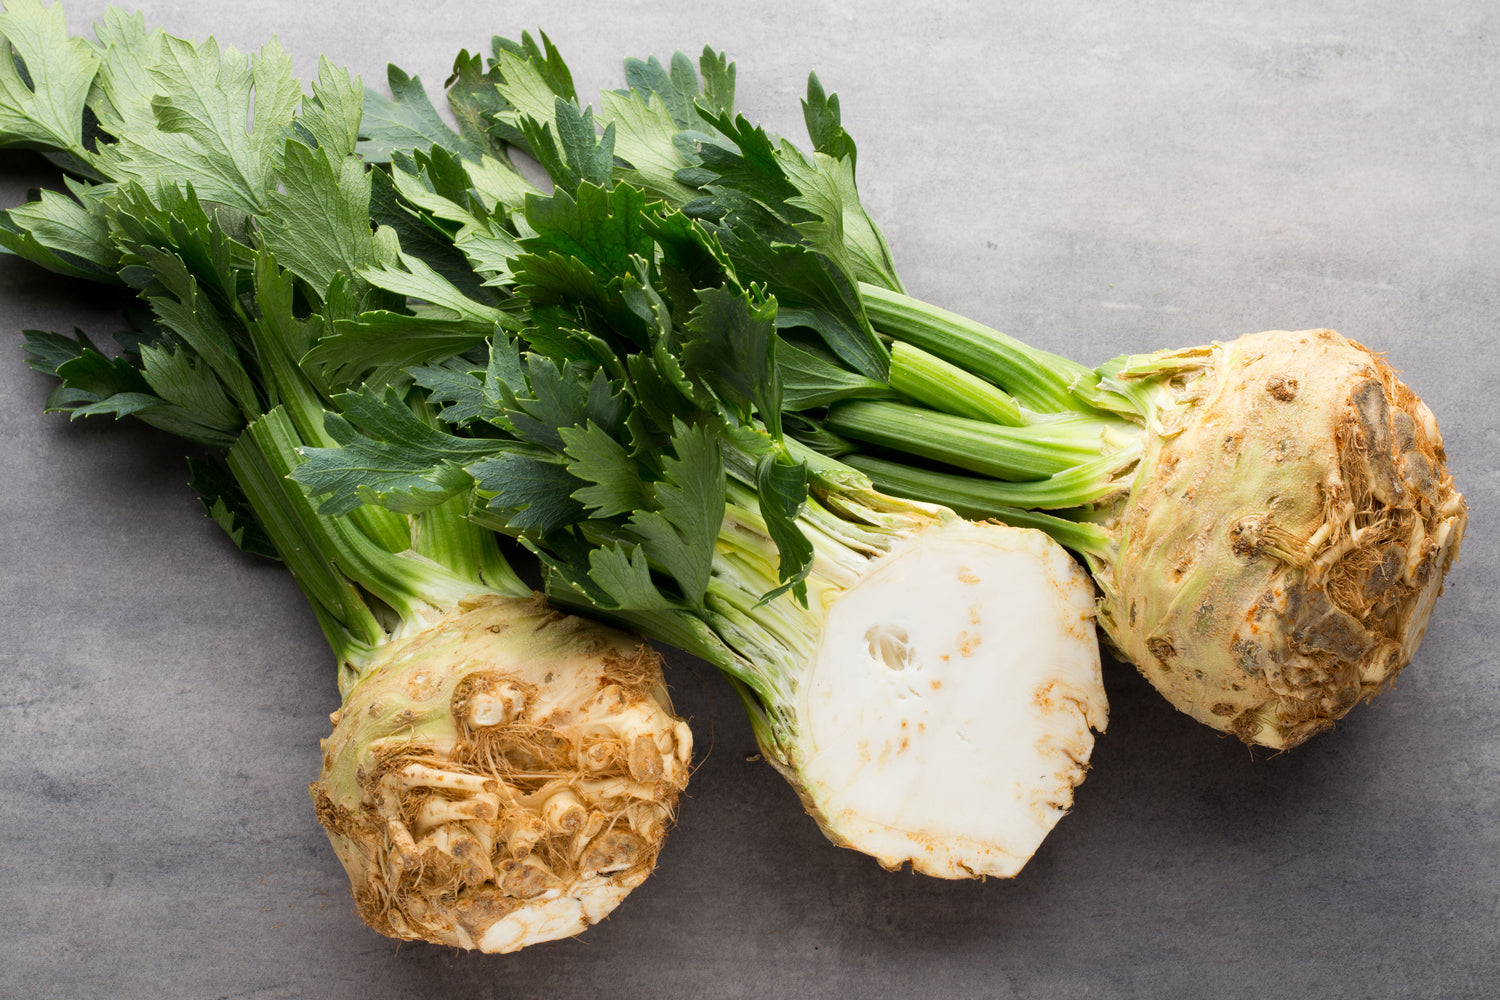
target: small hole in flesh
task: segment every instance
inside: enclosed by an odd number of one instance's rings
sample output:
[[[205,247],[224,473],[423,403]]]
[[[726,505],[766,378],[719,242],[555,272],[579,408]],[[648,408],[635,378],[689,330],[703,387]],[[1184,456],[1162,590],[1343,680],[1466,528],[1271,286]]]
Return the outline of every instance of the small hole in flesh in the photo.
[[[892,671],[903,671],[911,665],[912,655],[907,631],[899,625],[876,625],[867,630],[865,635],[872,658]]]

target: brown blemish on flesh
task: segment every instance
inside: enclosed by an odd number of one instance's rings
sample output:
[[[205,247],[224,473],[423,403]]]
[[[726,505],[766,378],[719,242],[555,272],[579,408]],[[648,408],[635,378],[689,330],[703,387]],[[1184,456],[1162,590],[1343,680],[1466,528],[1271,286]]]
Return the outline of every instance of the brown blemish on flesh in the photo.
[[[1299,380],[1294,376],[1283,374],[1277,374],[1268,379],[1266,386],[1267,391],[1276,399],[1283,402],[1289,402],[1295,399],[1299,386]]]

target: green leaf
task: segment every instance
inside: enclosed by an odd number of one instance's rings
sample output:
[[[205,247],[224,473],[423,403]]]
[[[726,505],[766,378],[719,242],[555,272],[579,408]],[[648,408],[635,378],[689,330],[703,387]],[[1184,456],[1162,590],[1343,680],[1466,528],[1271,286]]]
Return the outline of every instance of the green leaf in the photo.
[[[660,95],[655,93],[643,94],[638,90],[602,94],[602,120],[615,130],[615,155],[628,166],[617,171],[621,180],[646,189],[675,205],[682,205],[696,197],[698,192],[675,179],[678,172],[693,165],[684,155],[676,141],[680,127],[669,112]]]
[[[244,326],[245,319],[236,299],[226,294],[233,291],[233,278],[224,274],[228,252],[220,245],[209,250],[207,259],[215,266],[191,270],[184,258],[174,253],[147,246],[140,246],[137,252],[159,284],[152,289],[149,301],[160,325],[174,335],[207,365],[245,416],[250,419],[264,411],[264,401],[257,390],[253,376],[254,358],[241,352],[241,344],[249,345]],[[229,305],[221,307],[200,289],[199,274],[208,278],[211,292],[215,282],[232,285],[229,289],[218,288],[220,302],[227,300]]]
[[[497,36],[492,38],[492,53],[496,67],[503,70],[508,63],[506,56],[523,59],[541,82],[551,93],[568,100],[576,101],[578,96],[570,71],[562,57],[545,32],[540,32],[541,46],[529,32],[523,32],[519,42]]]
[[[558,462],[526,454],[506,452],[473,463],[467,468],[480,491],[493,494],[486,508],[502,515],[511,530],[535,537],[545,536],[586,519],[585,510],[572,494],[583,484]]]
[[[900,398],[888,385],[851,371],[822,357],[817,352],[783,339],[776,350],[777,369],[782,388],[782,406],[789,412],[825,407],[840,400],[850,398]]]
[[[125,357],[109,358],[99,351],[81,330],[72,338],[54,333],[30,330],[24,332],[29,365],[34,369],[55,376],[70,389],[78,391],[91,400],[96,400],[118,393],[151,393],[150,387],[133,364]]]
[[[719,287],[698,292],[699,301],[688,327],[697,337],[685,345],[681,356],[686,372],[703,380],[743,423],[748,423],[756,410],[775,437],[780,435],[781,389],[777,364],[776,302]]]
[[[493,419],[499,415],[487,397],[481,380],[469,369],[471,365],[461,359],[453,359],[443,364],[414,367],[409,372],[416,384],[428,391],[430,402],[441,407],[437,415],[440,420],[451,425],[460,426],[482,419]]]
[[[164,182],[191,184],[202,200],[227,204],[253,214],[263,209],[281,160],[283,140],[302,95],[288,56],[274,39],[248,59],[231,47],[222,51],[212,38],[199,44],[165,35],[158,61],[147,69],[157,94],[152,98],[156,129],[127,132],[99,150],[98,160],[104,172],[117,179],[137,179],[150,189]]]
[[[652,503],[652,491],[642,479],[639,467],[626,448],[609,432],[591,422],[584,426],[564,428],[560,431],[565,447],[568,472],[586,484],[572,494],[594,517],[607,518],[634,512]]]
[[[103,208],[91,187],[80,184],[74,187],[79,197],[73,198],[51,190],[40,190],[38,199],[4,213],[4,222],[0,224],[0,238],[11,233],[23,234],[32,242],[65,261],[79,261],[86,277],[118,284],[114,271],[120,256],[110,239],[109,228]]]
[[[635,274],[634,258],[650,258],[653,244],[651,235],[642,225],[647,198],[644,192],[627,185],[618,185],[609,190],[587,183],[580,186],[574,196],[560,191],[551,198],[533,197],[527,201],[526,219],[536,234],[520,241],[527,253],[539,255],[552,253],[564,259],[576,259],[597,275],[610,277]]]
[[[576,105],[577,95],[566,67],[548,40],[545,54],[527,34],[520,43],[496,37],[494,41],[493,67],[500,79],[495,89],[508,108],[494,114],[490,132],[501,141],[523,149],[542,163],[547,156],[563,160],[562,151],[550,136],[545,144],[536,142],[541,127],[554,119],[558,100]],[[529,135],[525,123],[529,119],[535,127]]]
[[[516,321],[499,309],[469,297],[426,262],[402,251],[399,268],[385,263],[360,271],[360,277],[382,290],[414,300],[408,314],[384,310],[365,312],[356,319],[337,319],[331,332],[308,354],[308,362],[322,369],[330,386],[346,387],[365,376],[380,383],[388,380],[404,367],[438,362],[465,352]]]
[[[426,424],[389,388],[383,395],[373,390],[346,393],[335,399],[342,413],[327,413],[324,426],[340,447],[302,449],[306,460],[293,471],[291,478],[305,488],[310,496],[327,497],[318,509],[321,514],[342,515],[365,503],[374,503],[402,513],[420,513],[471,487],[473,480],[463,466],[498,450],[499,442],[454,437]]]
[[[264,527],[255,513],[249,499],[227,468],[218,462],[191,456],[187,459],[191,477],[190,485],[198,494],[210,518],[226,532],[237,547],[248,553],[272,559],[280,558]]]
[[[438,145],[477,160],[484,150],[452,129],[435,110],[418,76],[410,76],[393,64],[388,66],[387,79],[392,96],[388,97],[366,87],[358,153],[368,163],[388,163],[395,153],[429,148]]]
[[[710,114],[732,113],[735,70],[722,53],[715,53],[705,46],[699,61],[702,85],[690,59],[681,52],[675,53],[667,71],[654,56],[646,60],[627,59],[625,65],[626,80],[629,89],[645,98],[655,95],[679,130],[701,129],[704,119],[698,107],[700,101]]]
[[[77,357],[83,350],[97,350],[82,329],[76,331],[76,337],[70,337],[52,332],[26,329],[23,333],[27,365],[34,370],[55,376],[60,366]]]
[[[727,60],[723,52],[716,53],[706,45],[700,54],[699,69],[703,86],[701,104],[712,113],[723,116],[733,114],[736,72],[735,65]]]
[[[698,147],[704,168],[714,174],[712,182],[701,186],[731,189],[776,211],[799,192],[784,174],[773,140],[764,129],[749,122],[745,117],[724,114],[706,115],[706,120],[721,132],[731,145],[715,141],[705,141]]]
[[[274,253],[280,264],[304,280],[318,298],[338,273],[353,277],[376,265],[377,254],[370,222],[371,178],[365,165],[355,157],[330,156],[326,150],[317,150],[291,140],[286,143],[284,167],[280,174],[282,190],[270,193],[268,210],[261,217],[261,231],[266,247]]]
[[[421,259],[402,252],[399,258],[401,268],[384,263],[360,272],[360,276],[374,286],[399,295],[431,304],[435,309],[426,310],[427,314],[439,319],[471,325],[477,329],[511,325],[511,321],[500,309],[470,297]]]
[[[889,364],[888,353],[865,317],[856,284],[824,256],[803,245],[771,244],[756,227],[740,223],[720,234],[743,279],[763,283],[778,301],[778,324],[783,328],[803,326],[816,332],[832,352],[860,374],[877,381],[886,381]]]
[[[528,390],[528,366],[522,356],[520,344],[510,337],[498,335],[490,341],[490,353],[486,366],[483,386],[486,398],[495,407],[513,406],[516,398]]]
[[[392,173],[384,170],[374,170],[369,173],[372,184],[370,204],[370,221],[377,226],[377,249],[383,256],[387,253],[378,242],[383,234],[409,256],[420,260],[461,293],[471,298],[487,297],[480,280],[448,235],[436,229],[422,213],[413,211],[396,189]]]
[[[108,358],[96,349],[81,330],[74,338],[38,331],[25,332],[29,366],[57,377],[61,383],[50,393],[45,408],[47,412],[67,412],[75,419],[92,416],[134,417],[167,432],[213,447],[226,447],[233,442],[243,424],[243,419],[234,419],[232,427],[207,425],[195,414],[159,398],[129,357]]]
[[[237,305],[240,276],[253,270],[255,253],[248,245],[232,238],[226,223],[243,235],[245,217],[236,211],[200,202],[192,188],[165,185],[150,192],[140,184],[132,180],[119,186],[110,200],[111,239],[120,253],[120,276],[126,283],[156,295],[163,279],[155,262],[164,256],[176,258],[181,265],[171,271],[184,270],[195,277],[219,308],[232,311]]]
[[[408,367],[437,363],[459,355],[481,344],[496,332],[496,327],[422,314],[411,315],[382,310],[362,313],[357,319],[335,321],[332,331],[323,337],[305,358],[305,363],[319,373],[329,387],[336,390],[349,388],[363,381],[384,384]]]
[[[454,238],[454,247],[462,253],[474,271],[486,278],[485,286],[507,286],[513,284],[512,260],[521,254],[520,244],[511,234],[498,226],[487,222],[480,225],[463,229]]]
[[[600,602],[603,607],[615,610],[644,611],[667,611],[679,605],[662,594],[653,580],[649,563],[642,548],[615,543],[592,551],[589,556],[589,577],[592,583],[604,592],[606,599]]]
[[[40,200],[0,213],[0,248],[58,274],[117,285],[120,281],[116,271],[120,255],[109,239],[108,227],[101,215],[55,192],[41,191]]]
[[[506,415],[512,431],[519,439],[560,452],[564,446],[561,430],[568,427],[580,426],[588,420],[588,391],[580,376],[580,368],[571,363],[565,363],[560,367],[550,359],[532,354],[525,361],[529,397],[516,397]]]
[[[220,381],[209,368],[184,351],[175,351],[143,344],[141,351],[141,370],[145,380],[156,395],[180,408],[200,424],[222,430],[226,435],[237,433],[245,425],[245,419],[233,402],[226,394]]]
[[[280,406],[306,443],[321,442],[322,414],[326,407],[327,389],[301,361],[317,338],[326,330],[326,317],[317,313],[298,317],[298,283],[292,273],[278,266],[272,254],[263,251],[256,259],[253,277],[253,310],[247,330],[262,378],[273,405]],[[338,308],[339,287],[348,280],[341,276],[334,280],[328,291],[334,308]]]
[[[901,287],[889,247],[880,231],[863,207],[855,184],[853,155],[838,160],[820,151],[807,158],[788,145],[782,147],[782,162],[788,177],[798,186],[799,194],[787,203],[808,211],[811,218],[793,223],[812,248],[837,263],[839,269],[856,279],[899,291]]]
[[[506,213],[518,213],[523,211],[526,199],[533,195],[541,195],[540,190],[518,172],[508,160],[487,156],[476,162],[464,161],[474,191],[492,212],[498,207],[502,207]]]
[[[717,436],[712,427],[677,424],[671,439],[672,454],[663,459],[664,478],[655,485],[655,510],[637,512],[626,525],[626,534],[640,543],[651,564],[661,568],[676,580],[685,601],[695,607],[701,607],[711,572],[715,542],[724,517],[725,491],[724,467]]]
[[[417,153],[412,155],[400,154],[393,161],[389,175],[397,193],[406,204],[425,217],[430,228],[452,232],[457,226],[474,225],[489,214],[470,194],[468,175],[453,157],[434,146],[432,156]]]
[[[409,370],[415,383],[428,391],[430,401],[443,407],[438,417],[446,423],[460,425],[481,421],[511,428],[507,411],[517,406],[517,397],[529,392],[525,365],[522,360],[519,344],[509,337],[498,335],[491,341],[489,357],[482,373],[476,371],[477,365],[466,358],[454,358],[440,365],[419,367]]]
[[[320,56],[318,80],[313,84],[311,96],[303,101],[301,114],[297,123],[330,162],[337,163],[357,153],[363,110],[363,93],[357,78]]]
[[[152,104],[157,90],[150,71],[160,60],[166,36],[160,29],[146,30],[143,16],[138,12],[129,14],[111,5],[94,27],[103,62],[90,103],[103,131],[114,137],[155,130],[156,116]]]
[[[805,605],[807,600],[805,580],[811,569],[814,553],[813,546],[796,523],[796,515],[807,498],[808,469],[805,463],[794,461],[780,448],[762,455],[757,464],[756,476],[761,514],[766,523],[768,533],[777,546],[779,557],[778,575],[783,584],[762,599],[769,600],[790,588],[797,599]]]
[[[838,95],[826,95],[815,73],[809,75],[807,96],[802,103],[804,118],[809,137],[816,152],[823,153],[835,159],[848,159],[852,167],[857,155],[854,141],[842,127]]]
[[[69,37],[60,2],[46,8],[36,0],[8,0],[0,14],[0,37],[7,46],[0,62],[0,145],[65,152],[87,158],[83,140],[84,107],[99,67],[99,58],[82,38]]]
[[[610,184],[614,162],[615,130],[613,124],[606,126],[601,135],[596,129],[591,108],[580,111],[576,105],[558,97],[555,107],[555,119],[558,129],[558,140],[571,175],[577,180],[567,186],[571,189],[584,182],[606,188]]]
[[[478,53],[471,54],[462,49],[456,58],[447,86],[447,101],[458,123],[463,138],[472,145],[498,153],[500,148],[491,142],[489,135],[490,122],[494,115],[506,109],[506,105],[497,88],[500,78],[497,70],[485,68],[483,57]]]
[[[732,288],[741,288],[731,260],[723,247],[707,228],[695,222],[679,210],[663,214],[647,216],[643,224],[656,244],[659,266],[663,281],[675,296],[680,296],[691,308],[697,305],[696,290],[721,285]]]

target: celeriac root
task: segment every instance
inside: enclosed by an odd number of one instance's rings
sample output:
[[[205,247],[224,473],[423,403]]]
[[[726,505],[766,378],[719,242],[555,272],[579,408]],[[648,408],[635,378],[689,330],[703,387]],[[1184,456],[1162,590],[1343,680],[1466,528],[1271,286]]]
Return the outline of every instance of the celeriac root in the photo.
[[[1249,743],[1278,748],[1296,746],[1390,684],[1419,646],[1445,575],[1459,551],[1468,511],[1446,468],[1443,442],[1432,413],[1381,357],[1329,330],[1265,332],[1155,360],[1151,376],[1162,384],[1145,455],[1111,522],[1120,540],[1116,559],[1095,575],[1104,591],[1099,620],[1115,644],[1177,708]]]
[[[688,774],[691,734],[670,712],[656,654],[626,635],[552,610],[538,600],[487,597],[466,604],[418,634],[394,643],[350,692],[325,749],[323,774],[310,789],[321,821],[350,876],[357,909],[368,924],[387,935],[501,952],[577,933],[606,915],[651,872]]]

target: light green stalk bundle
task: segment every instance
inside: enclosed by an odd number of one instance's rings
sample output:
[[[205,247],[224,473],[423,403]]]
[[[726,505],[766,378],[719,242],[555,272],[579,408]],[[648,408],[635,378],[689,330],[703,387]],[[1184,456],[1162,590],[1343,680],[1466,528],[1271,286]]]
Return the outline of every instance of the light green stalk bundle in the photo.
[[[0,215],[0,246],[57,272],[136,289],[151,313],[110,358],[85,337],[29,332],[31,365],[60,379],[47,408],[80,416],[133,416],[196,445],[195,483],[210,514],[245,550],[283,560],[296,578],[334,651],[342,700],[312,797],[366,922],[388,936],[498,952],[576,934],[606,915],[651,872],[687,777],[692,735],[672,714],[657,655],[638,638],[549,608],[512,572],[491,534],[466,522],[460,503],[399,512],[365,509],[343,516],[322,515],[288,479],[307,447],[331,446],[324,413],[347,382],[305,359],[310,349],[367,308],[436,335],[438,360],[451,342],[482,342],[494,325],[426,324],[399,314],[405,297],[367,281],[367,270],[400,258],[395,233],[371,227],[373,174],[355,154],[363,97],[356,80],[326,64],[306,97],[275,42],[252,57],[147,31],[139,18],[108,11],[93,43],[67,36],[60,8],[10,0],[0,17],[0,43],[15,60],[0,61],[0,144],[39,150],[69,171],[68,188]],[[420,395],[391,388],[409,420],[435,420]]]

